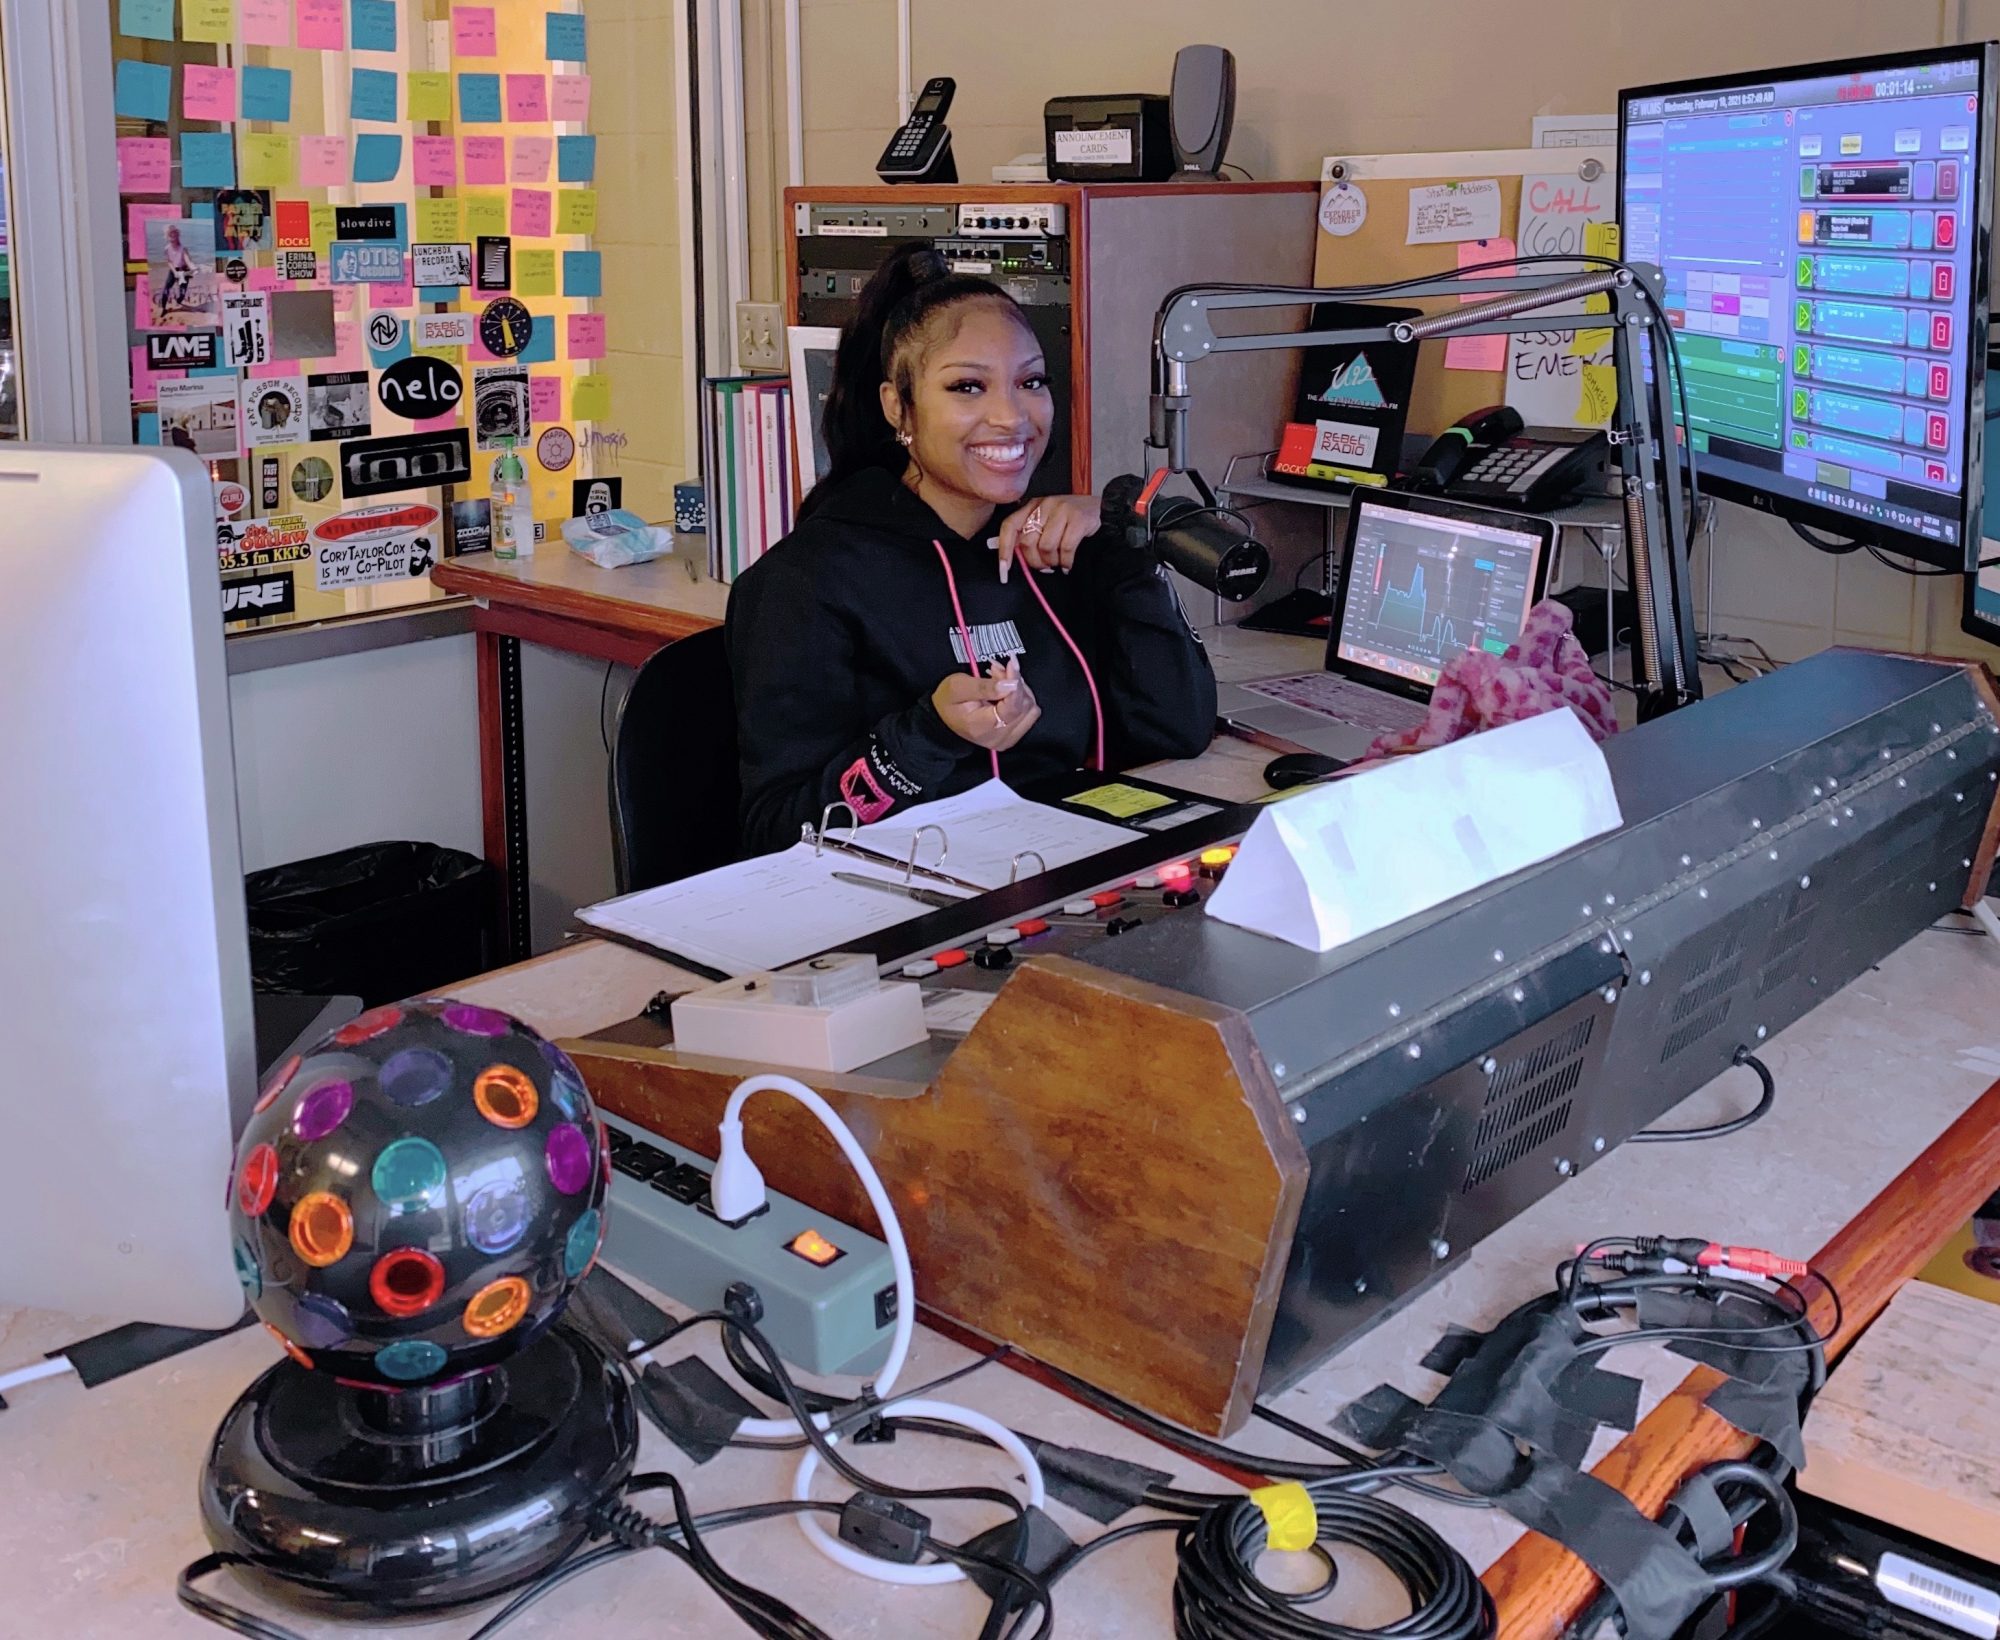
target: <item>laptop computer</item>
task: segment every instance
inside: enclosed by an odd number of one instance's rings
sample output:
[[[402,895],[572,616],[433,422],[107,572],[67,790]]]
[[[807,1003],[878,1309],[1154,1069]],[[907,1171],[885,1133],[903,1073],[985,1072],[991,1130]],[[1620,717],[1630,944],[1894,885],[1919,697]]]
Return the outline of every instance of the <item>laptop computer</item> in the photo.
[[[1349,509],[1347,564],[1335,603],[1324,670],[1223,685],[1218,689],[1218,717],[1230,728],[1286,749],[1315,752],[1343,761],[1356,761],[1376,737],[1420,723],[1445,664],[1471,648],[1503,653],[1517,638],[1530,608],[1545,595],[1557,530],[1549,519],[1460,504],[1445,498],[1388,492],[1355,497]]]

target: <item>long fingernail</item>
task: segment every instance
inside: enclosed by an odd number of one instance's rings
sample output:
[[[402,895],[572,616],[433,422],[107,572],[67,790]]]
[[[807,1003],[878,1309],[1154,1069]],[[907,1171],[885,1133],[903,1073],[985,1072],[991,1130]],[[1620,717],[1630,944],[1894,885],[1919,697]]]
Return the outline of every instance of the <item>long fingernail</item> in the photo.
[[[1012,561],[1003,559],[999,567],[999,580],[1003,585],[1007,582]]]

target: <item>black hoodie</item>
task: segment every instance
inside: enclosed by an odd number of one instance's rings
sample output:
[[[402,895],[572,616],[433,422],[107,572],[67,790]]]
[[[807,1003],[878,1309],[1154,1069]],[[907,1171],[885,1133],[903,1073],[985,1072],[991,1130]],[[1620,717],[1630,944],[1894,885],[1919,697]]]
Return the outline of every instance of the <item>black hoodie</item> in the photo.
[[[1088,765],[1095,751],[1095,714],[1083,671],[1023,580],[1031,572],[1019,562],[1004,586],[987,541],[962,539],[893,474],[868,468],[837,485],[794,532],[743,573],[732,588],[725,625],[740,737],[744,854],[787,848],[832,802],[848,801],[866,823],[910,804],[955,794],[991,777],[990,753],[947,728],[930,699],[945,675],[968,668],[937,543],[948,556],[978,661],[1015,655],[1043,714],[1020,742],[1000,755],[1000,776],[1016,786]],[[1071,573],[1038,576],[1048,603],[1087,659],[1102,703],[1109,769],[1199,754],[1215,727],[1215,686],[1210,664],[1163,570],[1115,531],[1104,529],[1081,544]]]

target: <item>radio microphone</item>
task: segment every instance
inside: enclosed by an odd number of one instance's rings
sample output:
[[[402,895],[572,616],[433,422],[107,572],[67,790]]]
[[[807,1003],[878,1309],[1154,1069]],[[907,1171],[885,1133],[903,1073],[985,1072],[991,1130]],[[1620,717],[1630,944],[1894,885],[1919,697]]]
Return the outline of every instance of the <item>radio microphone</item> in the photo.
[[[1255,595],[1269,575],[1270,561],[1266,548],[1255,539],[1239,512],[1183,495],[1162,497],[1154,493],[1165,476],[1164,469],[1149,481],[1134,475],[1121,475],[1106,483],[1102,509],[1106,522],[1121,525],[1129,542],[1153,554],[1170,568],[1227,601],[1241,602]]]

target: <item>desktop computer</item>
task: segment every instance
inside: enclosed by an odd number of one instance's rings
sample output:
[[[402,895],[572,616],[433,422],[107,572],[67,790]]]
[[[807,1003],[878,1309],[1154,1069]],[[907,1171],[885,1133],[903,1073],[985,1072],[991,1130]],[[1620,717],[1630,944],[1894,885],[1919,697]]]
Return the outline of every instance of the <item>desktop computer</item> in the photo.
[[[0,808],[0,896],[10,927],[0,947],[0,1041],[7,1043],[6,1142],[0,1149],[0,1303],[196,1327],[227,1327],[244,1311],[223,1203],[234,1135],[255,1097],[252,1005],[209,473],[194,457],[174,450],[59,449],[0,444],[0,503],[9,522],[0,549],[6,656],[0,663],[0,756],[9,798]]]
[[[1684,428],[1705,489],[1789,520],[1949,568],[1976,565],[1980,544],[1997,45],[1965,45],[1625,90],[1619,98],[1620,214],[1625,259],[1662,268],[1683,378]]]

